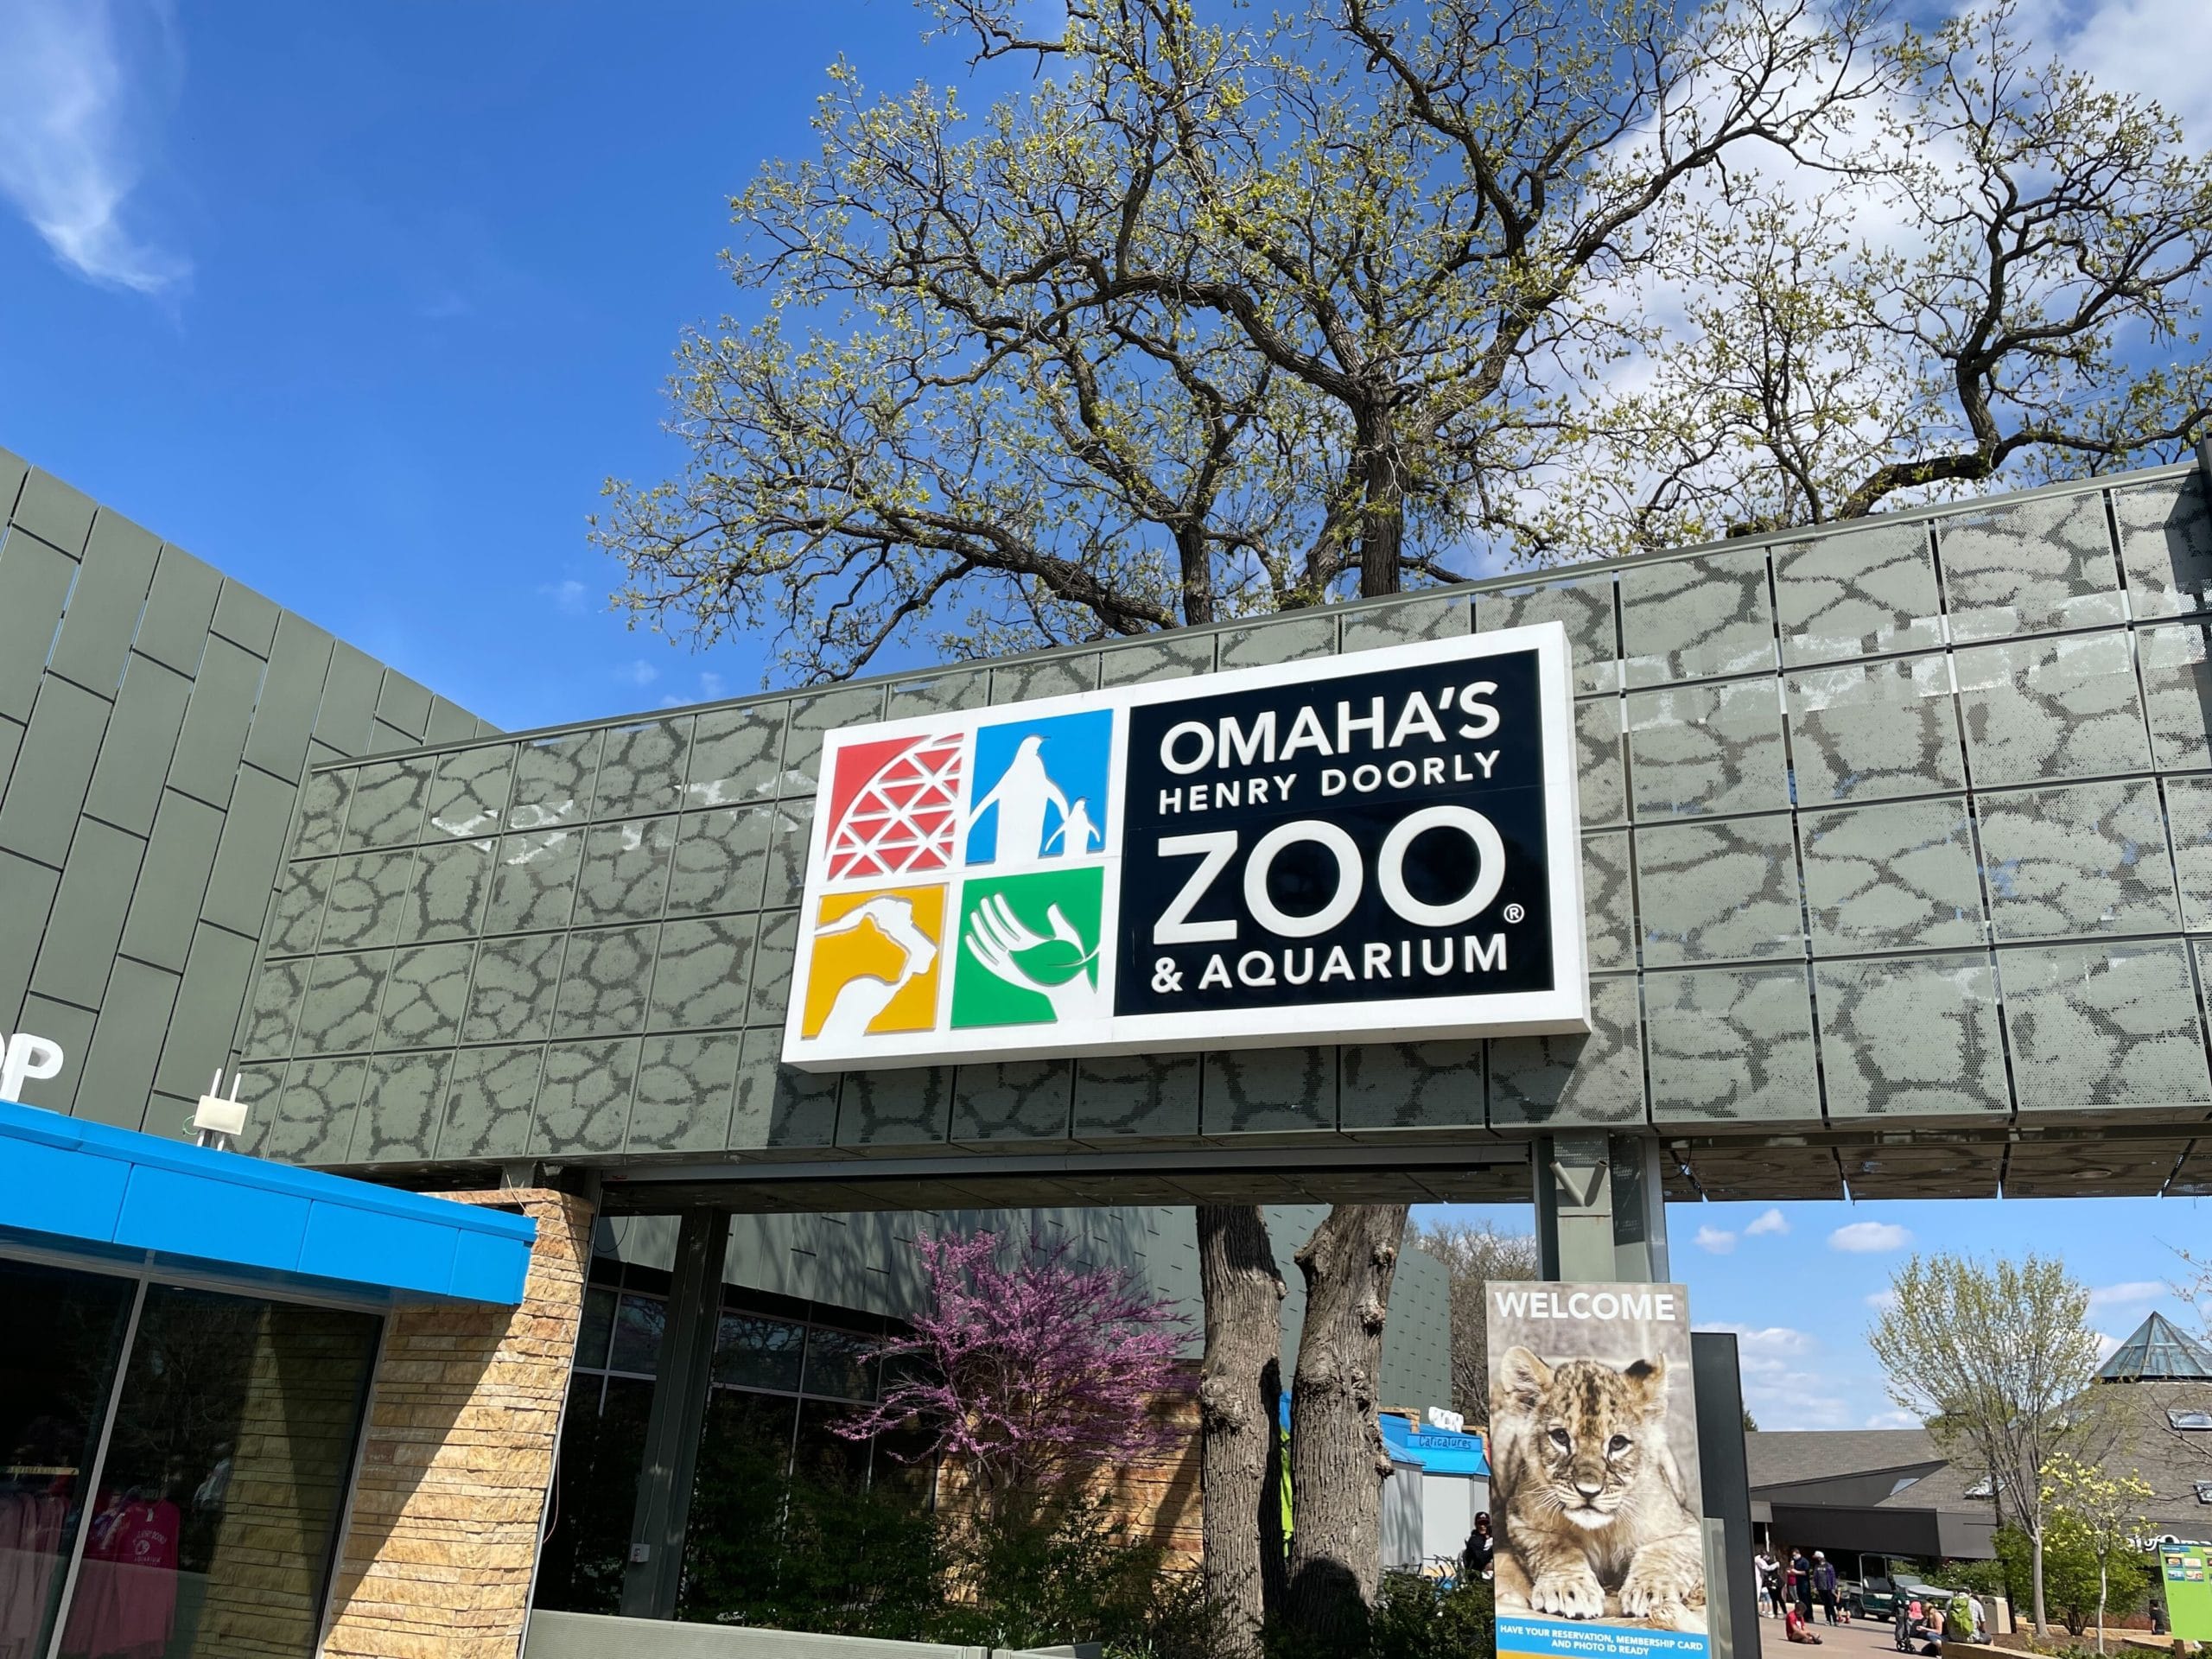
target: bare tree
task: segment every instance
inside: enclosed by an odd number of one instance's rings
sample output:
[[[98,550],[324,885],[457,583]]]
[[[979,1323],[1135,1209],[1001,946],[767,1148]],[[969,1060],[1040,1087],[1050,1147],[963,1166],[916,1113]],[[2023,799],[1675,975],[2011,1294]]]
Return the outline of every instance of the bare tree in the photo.
[[[1885,159],[1827,176],[1752,169],[1717,181],[1709,210],[1678,219],[1656,265],[1686,309],[1684,322],[1651,357],[1649,386],[1626,397],[1589,378],[1580,404],[1592,433],[1589,475],[1615,481],[1533,512],[1543,543],[1576,550],[1657,548],[1732,532],[1858,518],[1895,501],[1953,499],[2000,479],[2034,483],[2183,456],[2212,422],[2212,370],[2196,334],[2212,242],[2212,158],[2189,147],[2178,122],[2151,101],[2107,91],[2050,54],[2022,24],[2020,0],[1999,0],[1923,34],[1907,28],[1893,51],[1897,85],[1863,110],[1864,141]]]
[[[1492,1281],[1533,1280],[1538,1276],[1539,1254],[1535,1235],[1503,1232],[1490,1224],[1438,1222],[1421,1227],[1414,1241],[1417,1248],[1444,1263],[1450,1275],[1450,1378],[1452,1408],[1475,1424],[1488,1425],[1490,1418],[1486,1284]]]
[[[2082,467],[2191,431],[2186,373],[2120,378],[2105,423],[2111,442],[2047,442],[2048,411],[2017,431],[2002,423],[2036,403],[2034,365],[2066,366],[2116,329],[2185,326],[2195,266],[2185,235],[2125,240],[2148,205],[2187,203],[2192,174],[2146,183],[2141,146],[2064,211],[2095,234],[2054,243],[2049,215],[1986,202],[2038,144],[2064,140],[2086,167],[2120,105],[2068,102],[2066,120],[2039,111],[2031,79],[1996,82],[1980,130],[2015,134],[2013,152],[1890,154],[1882,114],[1899,99],[1973,104],[1978,36],[1885,35],[1874,0],[1747,0],[1689,10],[1653,0],[1321,0],[1274,15],[1211,0],[931,0],[926,9],[991,98],[978,112],[938,86],[878,97],[841,62],[817,117],[818,154],[770,166],[732,202],[740,234],[727,266],[756,317],[686,335],[671,391],[686,468],[660,485],[613,484],[594,536],[623,563],[632,620],[702,642],[735,630],[767,632],[798,677],[838,680],[920,639],[950,658],[1151,632],[1454,578],[1482,545],[1539,559],[1665,534],[1707,513],[1802,521],[1829,514],[1834,490],[1770,486],[1785,453],[1708,478],[1759,424],[1709,394],[1721,375],[1652,321],[1640,296],[1698,276],[1694,249],[1738,246],[1770,267],[1808,243],[1798,224],[1748,192],[1762,165],[1894,194],[1947,273],[1997,213],[2018,248],[1977,276],[1921,281],[1877,338],[1848,282],[1806,284],[1821,305],[1761,327],[1759,353],[1786,368],[1747,382],[1787,410],[1806,370],[1880,343],[1957,364],[1954,380],[1999,423],[1925,477],[1972,484],[2037,447]],[[2027,266],[2057,271],[2073,248],[2116,260],[2110,296],[2033,315],[2009,303]],[[1612,367],[1640,353],[1675,378],[1663,409],[1596,392]],[[1265,1363],[1254,1295],[1208,1322],[1228,1351]],[[1886,455],[1927,468],[1929,428],[1874,400],[1860,418],[1901,433]],[[1361,1483],[1347,1538],[1364,1539],[1380,1482]],[[1826,392],[1821,430],[1842,426],[1856,387]],[[1657,474],[1663,482],[1631,499],[1604,484]],[[1231,1398],[1257,1399],[1261,1378],[1220,1376]],[[1207,1460],[1230,1438],[1218,1413],[1205,1435]],[[1315,1465],[1357,1461],[1349,1441]],[[1302,1547],[1349,1552],[1314,1530]],[[1853,486],[1852,512],[1884,498]]]
[[[1888,1373],[1888,1391],[1899,1406],[1923,1417],[1946,1452],[1987,1474],[1999,1515],[2012,1518],[2031,1541],[2035,1630],[2048,1634],[2043,1573],[2046,1514],[2045,1475],[2056,1455],[2079,1444],[2092,1425],[2087,1396],[2097,1364],[2098,1338],[2087,1322],[2088,1291],[2069,1277],[2058,1260],[2031,1255],[2022,1260],[1985,1262],[1953,1254],[1912,1258],[1891,1278],[1892,1303],[1867,1332],[1870,1346]]]

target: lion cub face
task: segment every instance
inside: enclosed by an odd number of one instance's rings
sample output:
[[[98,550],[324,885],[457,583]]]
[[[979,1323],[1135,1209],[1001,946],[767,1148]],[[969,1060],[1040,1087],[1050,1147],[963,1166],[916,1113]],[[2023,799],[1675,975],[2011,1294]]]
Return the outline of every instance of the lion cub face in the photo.
[[[1524,1496],[1578,1526],[1594,1530],[1606,1526],[1635,1488],[1649,1452],[1664,1433],[1667,1370],[1663,1360],[1637,1360],[1622,1370],[1592,1359],[1573,1359],[1554,1368],[1525,1348],[1516,1346],[1504,1355],[1501,1369],[1503,1389],[1522,1421],[1530,1460],[1539,1476]]]

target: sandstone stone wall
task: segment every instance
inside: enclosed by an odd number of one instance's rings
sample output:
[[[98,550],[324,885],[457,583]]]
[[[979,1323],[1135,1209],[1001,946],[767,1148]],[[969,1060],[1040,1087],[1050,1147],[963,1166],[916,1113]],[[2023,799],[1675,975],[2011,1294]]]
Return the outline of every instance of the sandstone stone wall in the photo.
[[[523,1303],[514,1309],[465,1306],[409,1306],[392,1315],[376,1377],[350,1524],[341,1549],[324,1654],[330,1659],[515,1659],[522,1642],[541,1522],[556,1455],[560,1421],[576,1344],[594,1217],[590,1202],[554,1191],[533,1189],[445,1195],[467,1202],[513,1209],[536,1218],[539,1229]]]

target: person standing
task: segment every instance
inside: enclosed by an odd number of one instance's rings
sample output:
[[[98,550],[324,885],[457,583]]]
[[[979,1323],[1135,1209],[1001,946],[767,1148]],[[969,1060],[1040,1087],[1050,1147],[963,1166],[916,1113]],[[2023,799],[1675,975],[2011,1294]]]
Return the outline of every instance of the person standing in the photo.
[[[1811,1569],[1815,1592],[1824,1611],[1826,1622],[1831,1625],[1838,1624],[1837,1578],[1833,1564],[1828,1561],[1822,1552],[1817,1550],[1813,1553]]]
[[[1783,1617],[1783,1601],[1780,1563],[1769,1548],[1762,1547],[1756,1556],[1754,1564],[1763,1617],[1770,1610],[1773,1618]]]
[[[1805,1551],[1801,1547],[1793,1553],[1789,1563],[1791,1599],[1796,1603],[1802,1622],[1809,1624],[1812,1617],[1814,1595],[1812,1564]]]

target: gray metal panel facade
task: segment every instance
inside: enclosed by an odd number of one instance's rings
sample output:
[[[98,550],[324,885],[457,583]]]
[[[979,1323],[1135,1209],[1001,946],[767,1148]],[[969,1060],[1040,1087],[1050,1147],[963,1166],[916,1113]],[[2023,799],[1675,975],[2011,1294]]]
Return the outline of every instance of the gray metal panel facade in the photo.
[[[64,1044],[69,1060],[60,1077],[25,1086],[27,1103],[165,1135],[182,1135],[193,1100],[226,1058],[282,858],[333,650],[328,635],[6,451],[0,449],[0,1031],[29,1029]],[[332,760],[485,729],[404,677],[354,654],[365,690],[346,693],[361,709],[338,727],[353,748],[324,739],[318,758]]]
[[[266,960],[239,1036],[270,1150],[347,1165],[465,1164],[531,1155],[608,1166],[896,1160],[950,1173],[976,1151],[1058,1156],[1071,1177],[1095,1149],[1231,1153],[1300,1147],[1317,1170],[1383,1143],[1516,1141],[1551,1128],[1656,1129],[1676,1151],[1673,1191],[1728,1198],[2148,1192],[2212,1187],[2204,984],[2212,944],[2212,530],[2198,474],[2176,467],[1885,518],[995,664],[627,719],[321,769],[310,785]],[[777,1065],[822,733],[854,722],[1555,619],[1575,645],[1594,1034],[801,1076]],[[1250,1196],[1324,1195],[1278,1174]]]

